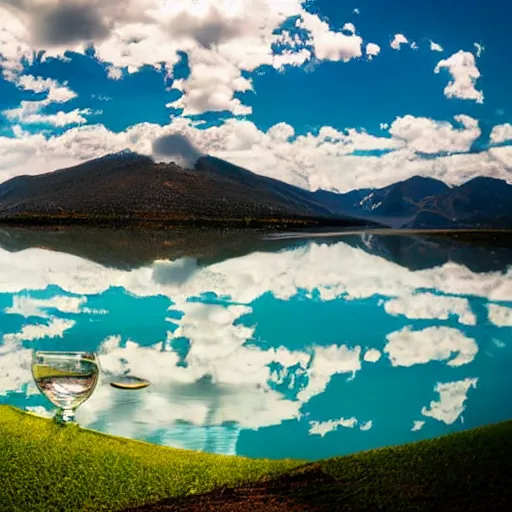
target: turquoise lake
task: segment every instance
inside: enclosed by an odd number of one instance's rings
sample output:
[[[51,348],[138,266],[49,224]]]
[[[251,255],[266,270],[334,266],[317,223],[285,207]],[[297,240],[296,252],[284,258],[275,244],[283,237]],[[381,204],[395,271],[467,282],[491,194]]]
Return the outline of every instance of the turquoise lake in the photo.
[[[95,350],[100,357],[101,381],[93,396],[76,412],[80,425],[100,431],[175,447],[254,457],[315,459],[414,441],[512,418],[512,244],[502,240],[491,243],[435,238],[354,234],[349,236],[262,240],[252,234],[247,241],[237,233],[226,235],[197,233],[184,235],[81,232],[40,232],[2,228],[0,235],[0,404],[10,404],[46,417],[55,409],[37,390],[30,372],[32,350]],[[151,386],[141,391],[123,391],[109,386],[109,379],[126,373],[150,380]]]

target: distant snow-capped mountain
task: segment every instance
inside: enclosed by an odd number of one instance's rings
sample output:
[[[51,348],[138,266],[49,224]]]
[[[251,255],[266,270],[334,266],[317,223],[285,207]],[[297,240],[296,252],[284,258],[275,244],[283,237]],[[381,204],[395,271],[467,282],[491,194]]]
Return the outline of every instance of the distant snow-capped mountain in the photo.
[[[332,209],[366,217],[393,227],[422,228],[512,228],[512,186],[505,181],[486,177],[475,178],[460,186],[450,187],[441,181],[424,177],[415,176],[407,180],[378,189],[362,189],[343,194],[321,191],[315,192],[317,199]]]

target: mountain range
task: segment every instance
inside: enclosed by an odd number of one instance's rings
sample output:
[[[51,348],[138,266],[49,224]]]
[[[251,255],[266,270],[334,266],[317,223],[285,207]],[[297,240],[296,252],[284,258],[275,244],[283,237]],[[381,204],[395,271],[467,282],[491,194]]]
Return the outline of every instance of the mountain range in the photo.
[[[39,224],[61,223],[128,224],[199,224],[256,226],[261,225],[283,225],[314,226],[318,225],[365,226],[375,224],[368,219],[345,215],[341,212],[334,213],[316,199],[315,194],[271,178],[264,177],[216,158],[206,156],[199,159],[193,168],[185,168],[172,163],[155,163],[151,158],[126,151],[97,159],[69,168],[32,176],[18,176],[0,185],[0,222]]]
[[[173,163],[156,163],[149,157],[125,151],[86,162],[77,166],[44,174],[18,176],[0,185],[0,222],[37,224],[58,223],[139,223],[181,224],[196,223],[244,226],[274,225],[304,227],[311,226],[372,227],[379,226],[418,229],[477,228],[512,228],[512,186],[505,181],[486,177],[475,178],[459,186],[451,187],[438,180],[418,176],[378,189],[361,189],[342,194],[323,190],[311,192],[268,177],[262,176],[209,155],[199,158],[193,168],[185,168]]]
[[[426,177],[414,176],[409,179],[378,189],[362,189],[343,194],[335,194],[319,191],[315,193],[318,200],[335,211],[342,211],[348,215],[355,213],[360,217],[371,219],[389,227],[419,229],[491,228],[495,229],[512,228],[512,186],[503,180],[486,177],[478,177],[458,186],[451,187],[441,181]]]

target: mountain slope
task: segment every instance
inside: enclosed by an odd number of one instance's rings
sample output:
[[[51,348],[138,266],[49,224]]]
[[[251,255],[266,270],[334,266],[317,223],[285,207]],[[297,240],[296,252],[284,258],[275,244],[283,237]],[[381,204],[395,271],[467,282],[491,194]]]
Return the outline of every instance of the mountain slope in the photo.
[[[360,226],[368,223],[331,210],[317,201],[312,193],[276,180],[258,175],[215,158],[207,157],[200,158],[194,169],[185,169],[173,163],[155,163],[148,157],[126,152],[119,155],[111,155],[70,168],[34,176],[20,176],[0,185],[0,221],[37,220],[44,223],[56,220],[79,221],[96,219],[103,222],[120,221],[158,221],[179,222],[202,221],[218,223],[241,222],[267,222],[302,221],[313,224],[317,223]]]
[[[512,185],[502,180],[483,177],[473,179],[459,186],[451,187],[440,181],[429,178],[416,176],[380,189],[362,189],[343,194],[321,191],[315,193],[316,199],[334,211],[343,211],[353,215],[370,219],[392,227],[425,228],[512,228]]]
[[[338,194],[321,190],[314,193],[317,200],[328,207],[334,212],[343,211],[362,218],[370,219],[394,227],[398,227],[410,221],[418,211],[418,203],[428,197],[444,193],[450,189],[447,185],[440,181],[429,178],[415,176],[404,181],[395,183],[380,189],[361,189],[342,194]]]
[[[454,227],[461,228],[468,227],[497,228],[512,227],[512,186],[503,180],[482,177],[471,180],[436,197],[430,197],[421,202],[417,213],[407,226],[417,228],[433,227],[437,228]]]

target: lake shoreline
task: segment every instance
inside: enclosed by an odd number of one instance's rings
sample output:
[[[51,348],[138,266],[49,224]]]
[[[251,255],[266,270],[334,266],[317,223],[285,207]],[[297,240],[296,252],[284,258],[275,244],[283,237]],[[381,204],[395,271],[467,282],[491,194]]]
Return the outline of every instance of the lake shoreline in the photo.
[[[0,225],[36,227],[43,226],[88,226],[106,228],[117,227],[155,229],[181,227],[242,228],[260,228],[275,229],[323,227],[341,227],[349,229],[355,229],[370,228],[383,225],[370,220],[349,218],[350,220],[333,217],[304,216],[288,217],[248,217],[232,218],[172,215],[157,215],[145,214],[140,216],[134,215],[75,214],[71,215],[40,215],[22,214],[13,216],[0,216]]]
[[[512,235],[512,228],[459,227],[449,228],[400,228],[384,226],[373,222],[362,219],[360,224],[348,223],[343,219],[325,219],[313,217],[281,218],[241,218],[237,219],[195,218],[129,218],[125,216],[113,217],[84,217],[50,216],[46,217],[36,216],[20,216],[16,217],[0,217],[0,227],[13,227],[33,229],[54,230],[78,228],[108,229],[145,230],[173,230],[202,229],[223,231],[232,230],[246,231],[265,230],[276,230],[301,229],[298,233],[291,231],[283,233],[283,237],[327,237],[365,234],[411,236],[418,235],[495,234]],[[324,231],[331,228],[339,228],[332,231]],[[315,231],[309,232],[309,228]]]

